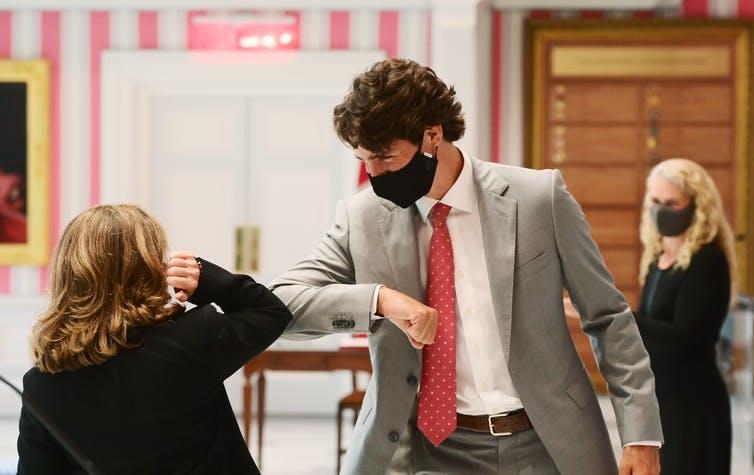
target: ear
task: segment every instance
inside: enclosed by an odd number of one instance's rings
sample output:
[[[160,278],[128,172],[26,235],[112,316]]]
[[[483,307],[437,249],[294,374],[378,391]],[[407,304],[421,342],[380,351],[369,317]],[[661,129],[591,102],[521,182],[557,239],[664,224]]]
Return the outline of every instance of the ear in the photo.
[[[425,131],[424,137],[424,141],[425,145],[429,145],[433,150],[440,145],[443,140],[443,131],[441,125],[433,125],[435,126],[428,127]]]

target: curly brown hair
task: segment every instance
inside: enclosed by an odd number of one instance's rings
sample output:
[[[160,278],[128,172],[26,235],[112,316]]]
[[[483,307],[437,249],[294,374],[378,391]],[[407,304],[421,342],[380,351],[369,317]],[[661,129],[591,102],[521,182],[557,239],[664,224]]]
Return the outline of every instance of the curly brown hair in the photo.
[[[82,212],[68,225],[62,235],[51,267],[50,305],[34,326],[32,333],[32,351],[34,363],[42,372],[53,373],[99,364],[118,354],[120,349],[133,346],[128,340],[129,329],[151,325],[182,312],[183,308],[175,304],[169,305],[170,299],[166,282],[166,254],[167,242],[163,229],[156,220],[141,208],[131,205],[101,205]]]
[[[334,108],[334,124],[336,132],[341,140],[355,148],[360,147],[376,153],[385,153],[394,140],[405,139],[416,145],[421,143],[425,128],[441,124],[445,141],[453,142],[464,136],[465,126],[464,117],[453,87],[449,87],[429,68],[409,59],[388,59],[374,64],[370,69],[354,78],[350,89],[343,101]]]

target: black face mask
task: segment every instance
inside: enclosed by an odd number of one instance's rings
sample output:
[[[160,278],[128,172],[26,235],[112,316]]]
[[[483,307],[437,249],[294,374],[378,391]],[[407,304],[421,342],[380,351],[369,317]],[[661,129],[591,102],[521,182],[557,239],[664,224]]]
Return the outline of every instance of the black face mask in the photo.
[[[689,227],[693,218],[696,206],[692,203],[685,208],[680,210],[676,210],[668,206],[657,204],[651,207],[651,214],[657,229],[660,235],[668,237],[674,237],[683,234]]]
[[[409,163],[397,171],[377,176],[368,175],[374,192],[379,196],[390,201],[403,208],[408,208],[420,198],[429,192],[433,183],[437,166],[436,151],[434,156],[428,153],[423,153],[420,148],[415,154]]]

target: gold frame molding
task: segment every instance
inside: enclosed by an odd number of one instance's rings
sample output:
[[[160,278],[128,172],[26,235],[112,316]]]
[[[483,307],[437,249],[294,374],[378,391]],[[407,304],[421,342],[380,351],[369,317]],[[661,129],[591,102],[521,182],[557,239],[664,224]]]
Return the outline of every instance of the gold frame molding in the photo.
[[[525,124],[524,141],[525,165],[540,169],[544,163],[544,152],[537,137],[542,137],[542,128],[547,96],[543,90],[546,72],[546,49],[549,43],[556,40],[579,41],[609,38],[639,40],[651,39],[665,41],[671,39],[698,40],[701,34],[706,39],[735,39],[735,57],[736,83],[735,100],[738,105],[736,118],[735,171],[736,222],[743,224],[737,239],[737,255],[739,263],[739,289],[754,296],[754,187],[750,182],[754,174],[753,152],[751,140],[754,135],[754,86],[750,77],[754,67],[754,23],[740,20],[676,20],[672,19],[632,20],[530,20],[526,22],[525,37],[525,91],[524,98]]]
[[[49,148],[50,114],[50,66],[47,60],[0,60],[0,82],[24,82],[27,87],[27,178],[27,242],[23,244],[0,244],[0,265],[44,265],[49,261],[50,242],[49,229],[50,203]]]

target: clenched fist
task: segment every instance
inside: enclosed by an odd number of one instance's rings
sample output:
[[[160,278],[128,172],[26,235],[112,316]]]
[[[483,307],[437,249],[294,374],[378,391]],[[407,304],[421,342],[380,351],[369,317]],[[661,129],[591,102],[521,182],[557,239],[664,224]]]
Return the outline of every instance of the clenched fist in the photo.
[[[436,310],[400,292],[383,286],[378,293],[377,314],[383,316],[391,321],[406,334],[412,346],[417,349],[421,349],[426,345],[433,343],[437,329],[438,321],[438,314]]]
[[[193,253],[184,251],[180,251],[172,254],[168,264],[167,275],[167,284],[175,288],[176,295],[176,299],[181,302],[186,302],[197,288],[200,275],[200,267]]]

